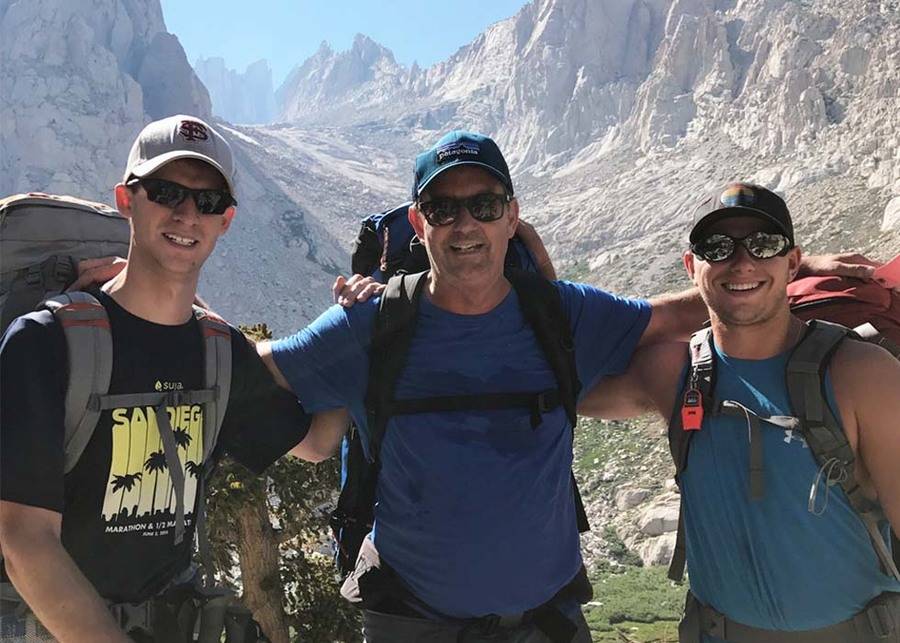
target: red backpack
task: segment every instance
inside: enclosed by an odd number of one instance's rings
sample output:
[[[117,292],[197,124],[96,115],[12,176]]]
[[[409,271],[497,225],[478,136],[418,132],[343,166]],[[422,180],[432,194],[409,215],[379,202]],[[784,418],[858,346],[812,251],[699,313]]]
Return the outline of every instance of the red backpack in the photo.
[[[896,355],[900,356],[900,293],[874,281],[834,276],[822,277],[807,277],[790,283],[787,288],[789,301],[794,314],[803,320],[820,319],[854,328],[867,323],[872,325],[882,337],[877,342]]]

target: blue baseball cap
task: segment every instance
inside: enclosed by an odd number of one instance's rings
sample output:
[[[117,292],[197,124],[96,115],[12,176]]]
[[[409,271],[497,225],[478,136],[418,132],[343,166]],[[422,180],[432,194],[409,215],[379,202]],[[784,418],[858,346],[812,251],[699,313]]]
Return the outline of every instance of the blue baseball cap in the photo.
[[[446,170],[465,165],[480,167],[492,173],[503,185],[510,196],[514,195],[512,182],[507,164],[499,148],[491,138],[480,134],[459,130],[455,130],[442,137],[435,146],[416,157],[414,181],[412,193],[413,200],[417,200],[421,193],[433,179]]]

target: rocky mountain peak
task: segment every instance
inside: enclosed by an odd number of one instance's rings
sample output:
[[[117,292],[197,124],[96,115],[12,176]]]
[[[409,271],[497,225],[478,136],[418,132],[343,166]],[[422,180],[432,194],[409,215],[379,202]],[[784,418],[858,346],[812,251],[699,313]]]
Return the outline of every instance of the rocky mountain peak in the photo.
[[[352,46],[349,53],[351,57],[357,58],[370,66],[381,58],[387,59],[394,64],[394,56],[392,51],[378,43],[364,34],[357,33],[354,38]]]
[[[409,72],[397,63],[391,51],[365,35],[357,34],[350,49],[342,52],[335,52],[324,42],[317,52],[292,71],[277,93],[277,98],[280,108],[279,120],[298,122],[333,122],[341,119],[348,108],[358,109],[363,105],[390,102],[391,98],[408,83]]]
[[[209,91],[212,102],[212,110],[215,115],[234,123],[268,123],[273,121],[276,114],[275,95],[273,86],[271,69],[267,60],[258,60],[251,64],[241,73],[226,67],[224,59],[219,57],[198,59],[193,66],[197,74]]]

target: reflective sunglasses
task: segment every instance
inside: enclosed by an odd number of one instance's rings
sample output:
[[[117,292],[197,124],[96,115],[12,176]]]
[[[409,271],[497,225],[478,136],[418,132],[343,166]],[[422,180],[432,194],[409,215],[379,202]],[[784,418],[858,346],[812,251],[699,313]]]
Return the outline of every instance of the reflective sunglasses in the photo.
[[[792,246],[789,239],[783,234],[758,231],[749,234],[742,238],[738,238],[723,234],[712,234],[691,245],[691,250],[693,254],[709,262],[715,263],[727,260],[734,254],[739,244],[743,246],[751,257],[761,260],[784,255],[790,250]]]
[[[435,198],[428,201],[419,201],[417,208],[423,215],[429,224],[433,226],[442,226],[449,225],[455,222],[464,206],[473,219],[482,222],[489,222],[497,220],[503,216],[505,205],[511,201],[509,194],[482,193],[466,198],[459,199],[448,197]]]
[[[143,187],[149,200],[165,207],[173,209],[183,202],[187,197],[191,196],[199,213],[209,215],[222,215],[230,206],[238,204],[227,189],[192,189],[168,180],[153,178],[132,178],[125,184],[130,187],[138,184]]]

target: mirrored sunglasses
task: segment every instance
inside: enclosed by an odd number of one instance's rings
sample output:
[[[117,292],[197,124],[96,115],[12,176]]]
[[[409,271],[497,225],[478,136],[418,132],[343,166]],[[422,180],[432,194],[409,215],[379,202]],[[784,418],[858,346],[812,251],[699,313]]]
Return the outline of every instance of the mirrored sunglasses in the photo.
[[[742,238],[738,238],[723,234],[712,234],[691,245],[691,250],[693,254],[711,263],[724,261],[731,258],[740,243],[752,258],[761,260],[784,255],[790,250],[792,246],[789,239],[783,234],[758,231],[749,234]]]

